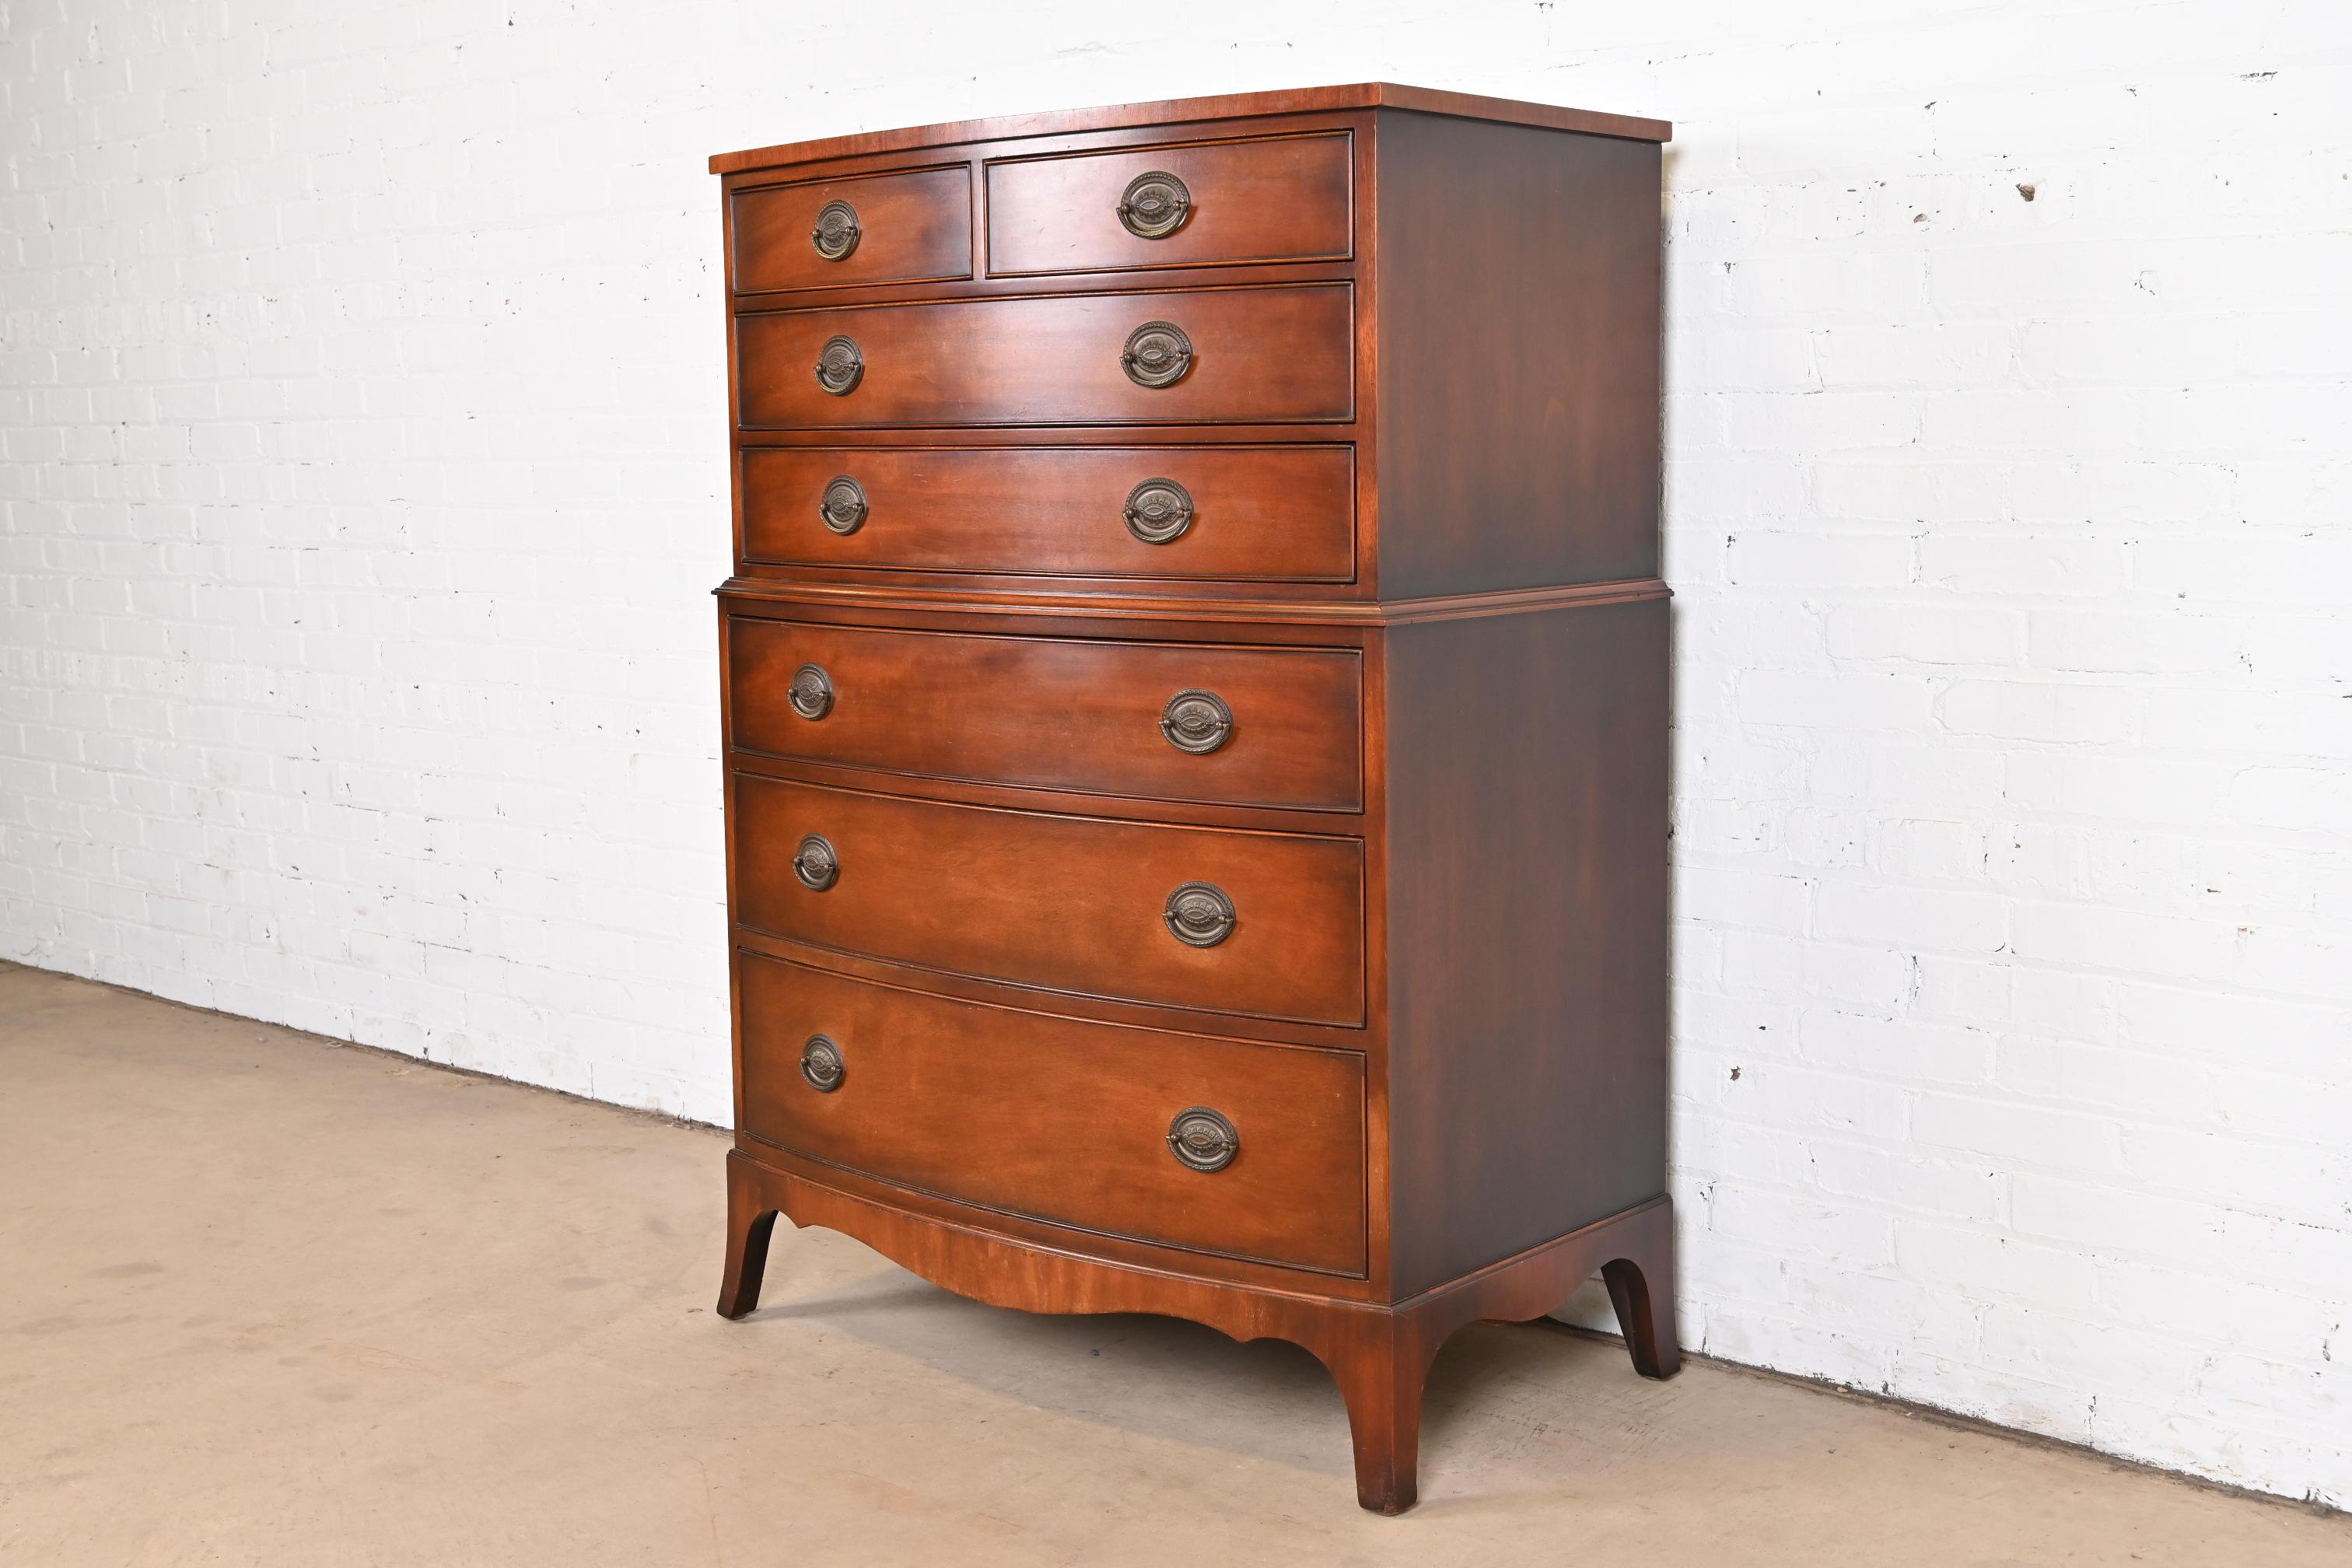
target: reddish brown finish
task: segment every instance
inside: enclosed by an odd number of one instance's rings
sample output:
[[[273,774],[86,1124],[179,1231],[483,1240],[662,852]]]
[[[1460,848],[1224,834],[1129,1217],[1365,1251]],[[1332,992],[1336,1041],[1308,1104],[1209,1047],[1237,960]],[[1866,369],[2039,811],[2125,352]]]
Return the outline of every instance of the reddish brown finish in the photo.
[[[1380,128],[1378,230],[1381,581],[1383,596],[1411,597],[1504,589],[1530,584],[1654,577],[1658,569],[1660,148],[1644,143],[1408,113],[1383,117]]]
[[[1040,1311],[1157,1310],[1304,1343],[1330,1366],[1349,1405],[1363,1506],[1392,1513],[1413,1502],[1423,1379],[1448,1333],[1471,1319],[1540,1316],[1600,1269],[1641,1373],[1675,1372],[1673,1228],[1665,1186],[1665,588],[1657,576],[1658,124],[1373,85],[881,133],[720,159],[730,189],[958,165],[973,180],[973,277],[737,298],[730,307],[740,561],[721,597],[740,1113],[723,1311],[749,1311],[772,1213],[846,1230],[951,1289]],[[1244,1201],[1191,1204],[1137,1148],[1144,1111],[1196,1096],[1276,1126],[1307,1166]],[[1161,754],[1138,720],[1177,681],[1221,690],[1241,721],[1228,752]],[[1172,240],[1129,239],[1107,212],[1128,179],[1179,157],[1200,205]],[[849,1017],[877,1093],[816,1095],[793,1063],[816,1013]],[[1167,394],[1131,386],[1117,361],[1131,326],[1175,320],[1201,351],[1193,374]],[[1165,548],[1127,541],[1117,510],[1139,479],[1180,479],[1200,503],[1193,531]],[[1169,890],[1195,879],[1233,895],[1241,924],[1221,946],[1186,948],[1160,921]],[[839,331],[866,350],[866,380],[845,399],[815,391],[816,344]],[[857,479],[872,503],[856,532],[825,533],[815,500],[836,473]],[[835,710],[811,722],[779,704],[801,663],[837,677]],[[790,858],[805,833],[833,840],[842,877],[823,893],[794,881]],[[954,1134],[968,1108],[1025,1136],[999,1166]],[[1344,244],[1316,228],[1346,199]],[[1323,1111],[1342,1100],[1360,1122],[1347,1135]]]
[[[1341,421],[1351,417],[1353,387],[1350,289],[1326,286],[1045,297],[742,315],[736,325],[740,419],[747,427],[843,428],[895,426]],[[1121,353],[1133,330],[1158,320],[1172,322],[1188,333],[1197,357],[1183,379],[1160,389],[1138,385],[1122,370]],[[864,354],[865,374],[854,390],[836,397],[819,386],[814,370],[823,346],[836,334],[851,337]]]
[[[1350,254],[1354,228],[1350,197],[1351,147],[1346,132],[1120,149],[1114,152],[1008,160],[987,164],[989,272],[993,276],[1184,267],[1223,263],[1343,258]],[[1116,208],[1132,180],[1153,173],[1172,174],[1186,185],[1192,205],[1180,227],[1158,239],[1137,237],[1121,223]]]
[[[751,563],[961,574],[1346,582],[1354,573],[1354,463],[1346,446],[941,448],[762,447],[740,454],[745,559]],[[1162,545],[1139,540],[1124,524],[1123,509],[1135,487],[1150,479],[1173,479],[1193,497],[1194,519],[1183,534]],[[868,497],[868,517],[854,532],[841,535],[819,521],[818,498],[837,475],[855,479]]]
[[[1077,1227],[1336,1273],[1360,1274],[1365,1264],[1363,1058],[1359,1055],[1118,1027],[868,984],[749,953],[740,961],[745,1017],[743,1131],[812,1158],[976,1205]],[[1218,1110],[1240,1132],[1240,1153],[1225,1169],[1205,1173],[1179,1163],[1167,1143],[1172,1119],[1196,1105]],[[837,1044],[846,1068],[839,1088],[819,1093],[799,1068],[804,1042],[819,1034]]]
[[[728,1254],[719,1312],[738,1319],[756,1310],[769,1229],[779,1212],[800,1226],[821,1226],[849,1234],[939,1286],[991,1304],[1055,1313],[1151,1312],[1195,1320],[1242,1342],[1275,1337],[1300,1344],[1323,1362],[1337,1382],[1351,1419],[1359,1502],[1369,1510],[1395,1515],[1414,1506],[1423,1381],[1436,1353],[1455,1331],[1475,1321],[1529,1321],[1555,1310],[1595,1270],[1628,1284],[1618,1310],[1643,1376],[1671,1376],[1680,1366],[1670,1312],[1674,1274],[1672,1205],[1664,1196],[1594,1223],[1437,1289],[1391,1305],[1365,1304],[1190,1278],[1180,1272],[1106,1262],[1075,1252],[1012,1241],[983,1228],[936,1219],[783,1173],[740,1148],[728,1155]]]
[[[715,174],[816,161],[965,143],[1269,116],[1377,109],[1404,110],[1664,143],[1672,138],[1672,125],[1667,121],[1382,82],[1370,82],[1057,110],[839,136],[711,155],[709,170]]]
[[[815,606],[892,619],[950,613],[960,616],[1034,622],[1044,616],[1061,622],[1109,621],[1150,623],[1151,636],[1199,635],[1202,640],[1223,640],[1244,635],[1237,627],[1297,628],[1379,627],[1480,618],[1537,611],[1666,599],[1670,592],[1656,579],[1369,603],[1341,600],[1226,599],[1208,605],[1200,596],[1184,598],[1141,593],[1114,598],[1061,591],[1024,591],[1016,595],[904,584],[825,583],[801,577],[789,580],[735,578],[721,586],[722,595],[747,602]],[[1201,619],[1213,607],[1218,618],[1213,622]]]
[[[1113,795],[1349,812],[1361,806],[1361,661],[1354,652],[923,633],[738,617],[730,637],[736,747],[748,751],[920,777],[971,779]],[[1161,730],[1162,711],[1181,691],[1213,691],[1234,713],[1229,739],[1212,753],[1180,751]],[[787,690],[797,670],[813,663],[824,671],[834,696],[827,712],[812,721],[792,708]]]
[[[1106,819],[986,809],[744,776],[735,781],[736,915],[745,924],[797,942],[1080,996],[1120,997],[1199,1011],[1347,1025],[1363,1020],[1362,846],[1353,839],[1154,826]],[[1209,882],[1227,893],[1239,915],[1233,934],[1213,948],[1191,947],[1171,933],[1161,915],[1170,894],[1192,881]],[[821,892],[803,887],[791,868],[795,848],[805,835],[821,835],[839,852],[839,879]]]
[[[743,293],[964,278],[971,272],[970,167],[959,164],[891,174],[739,187],[732,196],[733,289]],[[811,236],[820,211],[835,199],[848,203],[856,213],[861,237],[848,256],[830,261],[816,250]]]
[[[1655,1194],[1664,1184],[1666,1092],[1666,604],[1654,601],[1394,628],[1386,634],[1390,955],[1387,1005],[1396,1289],[1420,1290]]]

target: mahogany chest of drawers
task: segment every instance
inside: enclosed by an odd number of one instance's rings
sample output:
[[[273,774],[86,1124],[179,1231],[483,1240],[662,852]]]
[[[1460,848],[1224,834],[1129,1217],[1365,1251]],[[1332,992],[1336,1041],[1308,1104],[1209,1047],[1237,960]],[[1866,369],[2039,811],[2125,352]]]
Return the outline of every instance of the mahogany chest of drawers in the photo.
[[[845,1231],[953,1291],[1043,1312],[1160,1312],[1304,1344],[1332,1370],[1349,1409],[1360,1502],[1390,1513],[1412,1504],[1423,1376],[1444,1337],[1471,1320],[1538,1318],[1601,1271],[1641,1373],[1674,1373],[1672,1212],[1665,1193],[1667,599],[1658,571],[1661,122],[1371,84],[952,124],[722,154],[737,570],[719,593],[737,1114],[722,1314],[754,1309],[774,1215]]]

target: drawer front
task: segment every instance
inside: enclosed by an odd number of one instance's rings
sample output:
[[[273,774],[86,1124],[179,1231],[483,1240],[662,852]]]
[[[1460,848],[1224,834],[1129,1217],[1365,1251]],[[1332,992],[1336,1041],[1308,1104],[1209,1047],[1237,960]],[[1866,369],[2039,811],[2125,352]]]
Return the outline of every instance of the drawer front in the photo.
[[[738,774],[735,783],[736,917],[747,925],[789,940],[910,965],[1075,994],[1308,1023],[1360,1026],[1365,996],[1361,841],[1350,838],[1175,826],[921,801]],[[1230,932],[1220,936],[1219,899],[1231,912]]]
[[[1354,651],[1024,637],[841,626],[737,616],[730,626],[731,731],[736,747],[780,757],[908,774],[1160,799],[1349,811],[1361,805],[1360,658]]]
[[[733,288],[741,293],[966,278],[971,272],[970,176],[966,165],[738,190],[732,198]]]
[[[740,420],[749,428],[1342,421],[1352,416],[1352,308],[1349,285],[1002,299],[750,314],[736,321]],[[1185,367],[1168,385],[1141,385],[1126,366],[1132,342],[1139,375]],[[1191,348],[1186,358],[1165,334],[1137,336],[1157,322],[1174,326]],[[836,395],[819,383],[821,356],[844,391]]]
[[[1364,1058],[1352,1052],[1266,1046],[1070,1020],[876,985],[744,952],[739,955],[744,1128],[751,1135],[837,1167],[987,1208],[1142,1240],[1341,1273],[1361,1274],[1365,1261]],[[1181,1163],[1168,1142],[1174,1119],[1195,1107],[1215,1110],[1237,1134],[1232,1160],[1212,1172]],[[809,1041],[822,1037],[835,1055],[818,1050],[803,1071]],[[1206,1163],[1223,1152],[1212,1142]]]
[[[1342,132],[999,161],[987,166],[989,270],[995,275],[1346,258],[1352,250],[1350,137]]]
[[[750,562],[957,573],[1346,582],[1355,577],[1353,448],[1303,447],[953,448],[756,447],[740,453],[743,550]]]

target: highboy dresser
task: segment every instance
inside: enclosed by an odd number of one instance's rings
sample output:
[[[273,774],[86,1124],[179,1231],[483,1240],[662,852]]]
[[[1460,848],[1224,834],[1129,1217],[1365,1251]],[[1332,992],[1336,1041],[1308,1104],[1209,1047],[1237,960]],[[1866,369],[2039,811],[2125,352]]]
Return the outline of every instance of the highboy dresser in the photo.
[[[1412,1505],[1423,1374],[1445,1337],[1472,1320],[1538,1318],[1601,1272],[1639,1372],[1675,1372],[1673,1220],[1665,1186],[1667,600],[1658,572],[1661,122],[1372,83],[951,124],[722,154],[737,570],[719,593],[737,1115],[721,1314],[754,1310],[775,1215],[844,1231],[955,1292],[1040,1312],[1160,1312],[1303,1344],[1331,1369],[1349,1411],[1360,1503],[1391,1514]]]

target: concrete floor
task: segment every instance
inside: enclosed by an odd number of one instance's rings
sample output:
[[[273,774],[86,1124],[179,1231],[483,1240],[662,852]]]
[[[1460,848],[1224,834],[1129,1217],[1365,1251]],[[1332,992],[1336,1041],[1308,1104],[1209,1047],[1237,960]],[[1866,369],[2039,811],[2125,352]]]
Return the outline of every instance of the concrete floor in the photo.
[[[711,1313],[719,1264],[721,1135],[0,964],[0,1563],[788,1564],[1507,1563],[1601,1560],[1710,1564],[2352,1563],[2352,1519],[2243,1497],[1702,1362],[1664,1385],[1636,1379],[1618,1345],[1543,1328],[1477,1326],[1455,1339],[1433,1373],[1418,1510],[1387,1521],[1355,1508],[1340,1400],[1305,1352],[1158,1319],[1035,1319],[947,1296],[835,1234],[779,1230],[763,1310],[739,1326]]]

